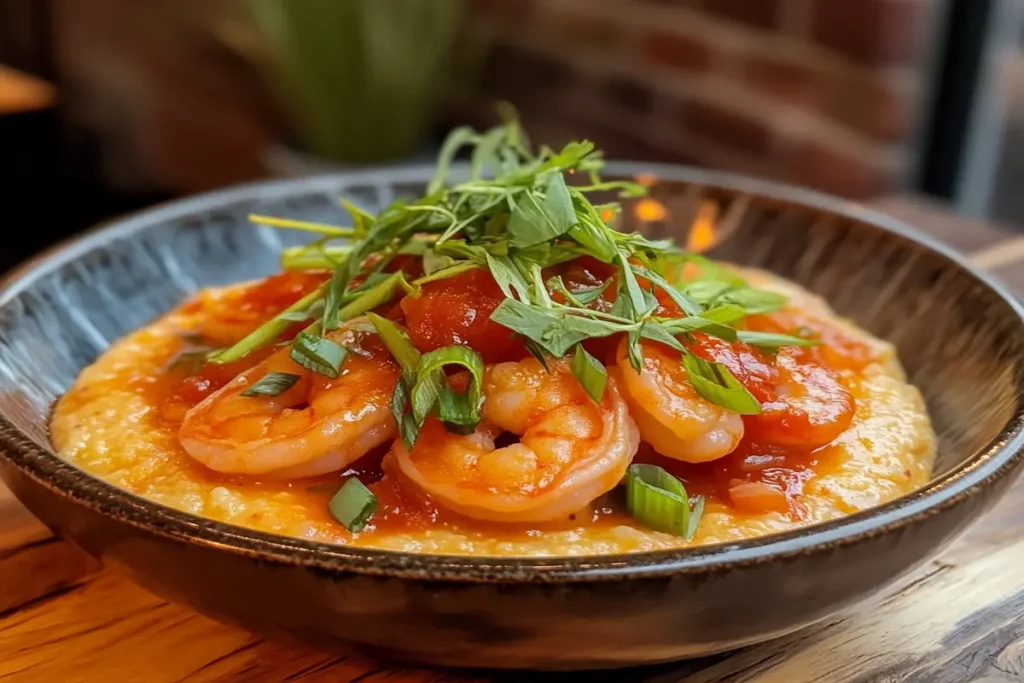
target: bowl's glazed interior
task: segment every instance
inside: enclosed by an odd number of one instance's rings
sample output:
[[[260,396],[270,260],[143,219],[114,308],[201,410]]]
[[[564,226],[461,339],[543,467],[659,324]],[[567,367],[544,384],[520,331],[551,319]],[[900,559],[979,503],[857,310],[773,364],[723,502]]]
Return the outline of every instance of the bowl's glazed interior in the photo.
[[[607,177],[654,174],[653,196],[668,210],[665,219],[648,223],[627,205],[625,228],[684,239],[704,201],[717,204],[717,231],[723,240],[711,254],[738,263],[768,269],[809,288],[872,333],[895,343],[910,380],[923,391],[940,439],[936,477],[948,475],[1021,431],[1024,389],[1024,324],[1016,304],[941,248],[908,236],[900,226],[878,227],[886,220],[862,209],[811,194],[741,179],[676,168],[610,165]],[[47,422],[50,405],[113,340],[160,315],[197,289],[274,273],[280,248],[309,240],[308,234],[252,226],[246,218],[250,212],[334,223],[347,220],[337,200],[343,197],[372,212],[401,196],[416,196],[431,172],[425,168],[324,177],[248,186],[154,209],[63,248],[23,272],[0,292],[0,418],[43,450],[49,450]]]

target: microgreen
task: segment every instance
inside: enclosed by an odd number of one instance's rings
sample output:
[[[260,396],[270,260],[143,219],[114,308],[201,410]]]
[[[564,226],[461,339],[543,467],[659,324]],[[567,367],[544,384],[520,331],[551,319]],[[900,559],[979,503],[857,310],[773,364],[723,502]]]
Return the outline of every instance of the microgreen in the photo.
[[[799,336],[743,331],[734,326],[750,315],[771,312],[787,304],[784,295],[751,287],[735,269],[678,249],[673,243],[615,229],[621,210],[617,201],[595,205],[588,196],[595,192],[612,192],[624,197],[640,196],[647,190],[636,182],[601,180],[603,157],[590,141],[571,142],[559,149],[532,148],[515,119],[486,132],[463,128],[453,131],[439,152],[436,172],[420,198],[398,200],[375,214],[343,201],[352,226],[348,227],[253,215],[259,224],[308,231],[318,236],[310,246],[289,248],[281,257],[285,269],[328,269],[332,278],[229,349],[213,353],[211,361],[224,363],[276,342],[294,322],[313,321],[305,331],[290,342],[292,358],[309,371],[335,376],[347,350],[322,335],[365,313],[403,371],[391,404],[404,441],[411,447],[426,417],[433,414],[454,431],[472,430],[479,420],[483,363],[478,349],[451,346],[422,355],[397,323],[372,313],[402,295],[419,296],[421,287],[476,269],[487,269],[505,297],[490,318],[521,338],[527,350],[548,367],[548,359],[569,357],[571,369],[592,399],[600,400],[606,380],[606,369],[581,344],[589,339],[625,334],[629,361],[638,372],[643,368],[642,341],[657,342],[676,351],[696,390],[709,401],[747,415],[761,410],[757,401],[723,365],[705,360],[688,351],[697,332],[732,342],[738,340],[766,349],[815,343]],[[610,266],[614,274],[596,286],[569,285],[557,266],[584,255]],[[408,280],[394,265],[397,256],[417,258],[424,275]],[[454,392],[444,369],[458,365],[471,376],[466,391]],[[469,156],[468,175],[455,176],[452,161],[462,153]],[[672,303],[679,310],[666,313],[659,300]]]

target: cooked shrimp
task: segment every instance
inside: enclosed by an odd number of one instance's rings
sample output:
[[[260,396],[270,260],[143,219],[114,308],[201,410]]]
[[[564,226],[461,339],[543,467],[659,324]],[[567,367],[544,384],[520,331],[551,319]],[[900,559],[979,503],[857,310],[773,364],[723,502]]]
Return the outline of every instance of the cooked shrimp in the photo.
[[[639,373],[630,365],[628,358],[628,343],[624,338],[618,349],[617,373],[622,379],[623,391],[632,416],[636,420],[642,439],[649,444],[660,454],[673,459],[694,463],[715,460],[733,451],[744,434],[744,423],[740,415],[729,411],[708,401],[699,395],[690,383],[678,353],[659,344],[642,342],[643,371]]]
[[[180,443],[190,456],[215,471],[238,474],[263,474],[287,478],[313,476],[340,469],[392,438],[397,430],[388,405],[401,371],[387,358],[351,352],[346,358],[338,378],[332,379],[305,369],[289,358],[290,348],[283,348],[262,362],[241,374],[187,412],[179,433]],[[243,397],[240,393],[271,371],[299,375],[299,381],[279,395],[272,397]],[[351,325],[330,333],[327,337],[351,346],[356,338]]]
[[[824,366],[812,363],[802,363],[784,350],[776,358],[779,377],[774,399],[762,402],[762,413],[746,417],[746,423],[751,437],[757,440],[780,444],[818,447],[830,443],[850,426],[855,412],[854,400],[850,392],[841,382],[836,372]]]
[[[319,286],[329,277],[329,273],[319,272],[298,272],[288,271],[246,285],[225,290],[204,290],[182,307],[184,312],[201,313],[197,327],[189,331],[199,335],[207,343],[217,346],[230,346]]]
[[[483,421],[470,436],[450,435],[437,420],[428,421],[411,452],[398,440],[392,452],[403,475],[446,507],[467,517],[498,522],[543,522],[565,518],[619,484],[639,445],[639,435],[614,379],[609,378],[601,405],[592,401],[563,362],[552,362],[550,375],[535,358],[490,366],[485,374]],[[499,437],[506,433],[518,436],[518,443],[500,447]]]

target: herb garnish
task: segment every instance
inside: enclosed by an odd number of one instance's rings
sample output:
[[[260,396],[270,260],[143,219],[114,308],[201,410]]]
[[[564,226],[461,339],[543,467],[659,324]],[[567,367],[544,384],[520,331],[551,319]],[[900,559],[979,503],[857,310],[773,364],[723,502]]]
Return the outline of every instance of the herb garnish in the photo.
[[[684,486],[681,481],[660,467],[649,464],[634,464],[629,466],[625,480],[627,509],[636,518],[648,527],[689,540],[695,534],[704,506],[703,496],[697,496],[692,507]]]
[[[695,389],[707,400],[744,415],[760,412],[758,401],[724,365],[697,357],[688,348],[697,331],[732,342],[739,340],[772,352],[780,346],[815,343],[799,336],[750,332],[734,327],[746,316],[774,311],[787,304],[784,295],[753,288],[734,270],[677,248],[672,242],[617,231],[618,203],[592,204],[589,193],[613,190],[626,197],[642,196],[647,190],[639,183],[601,181],[602,155],[589,141],[573,142],[558,150],[543,147],[534,151],[515,120],[481,134],[466,127],[453,131],[440,152],[436,174],[420,199],[396,201],[375,216],[345,202],[353,225],[346,227],[253,215],[258,224],[313,232],[320,237],[308,247],[290,248],[282,255],[282,267],[293,269],[330,269],[332,279],[237,344],[210,357],[214,363],[230,362],[273,342],[295,321],[314,321],[293,342],[292,358],[308,370],[336,377],[346,349],[322,335],[359,315],[368,314],[375,329],[403,369],[391,405],[404,442],[411,447],[428,415],[435,414],[450,431],[469,432],[479,423],[483,364],[478,352],[457,345],[421,355],[397,324],[371,312],[402,294],[417,296],[422,285],[477,268],[487,268],[505,296],[490,318],[521,337],[528,351],[543,362],[571,355],[570,367],[590,397],[600,402],[608,378],[604,366],[581,346],[589,339],[625,334],[630,364],[640,372],[643,367],[641,340],[656,341],[677,351]],[[550,267],[586,255],[612,267],[616,274],[599,286],[572,292]],[[410,282],[392,267],[395,257],[408,255],[422,259],[424,276]],[[467,390],[455,392],[443,369],[453,365],[470,372]],[[451,160],[467,149],[471,160],[468,178],[450,179]],[[658,300],[671,302],[683,316],[666,315]],[[611,307],[596,305],[601,296],[615,297]],[[566,184],[569,176],[584,184]],[[695,269],[697,276],[679,279]]]

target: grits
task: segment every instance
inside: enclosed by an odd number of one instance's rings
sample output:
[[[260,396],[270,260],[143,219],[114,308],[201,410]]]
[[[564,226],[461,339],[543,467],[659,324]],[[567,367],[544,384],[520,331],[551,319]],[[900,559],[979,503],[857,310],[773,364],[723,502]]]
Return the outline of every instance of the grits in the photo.
[[[885,503],[927,482],[934,461],[935,439],[920,393],[906,381],[892,347],[837,319],[819,298],[763,272],[745,272],[756,285],[789,294],[793,307],[820,315],[873,349],[877,361],[845,379],[857,402],[852,424],[836,441],[814,453],[816,458],[799,473],[801,489],[797,511],[745,514],[719,498],[709,497],[699,529],[691,542],[639,526],[608,496],[595,500],[589,510],[563,522],[510,527],[464,519],[438,510],[402,490],[389,462],[384,462],[377,514],[362,532],[351,535],[330,516],[326,503],[340,484],[340,474],[295,481],[246,479],[216,474],[189,458],[177,441],[181,415],[165,407],[175,371],[168,368],[186,344],[185,337],[209,324],[219,302],[231,301],[241,286],[207,291],[148,326],[117,342],[82,374],[54,408],[50,433],[58,454],[81,469],[127,491],[160,504],[214,520],[283,535],[333,543],[424,553],[490,555],[580,555],[645,551],[740,540],[833,519]]]

